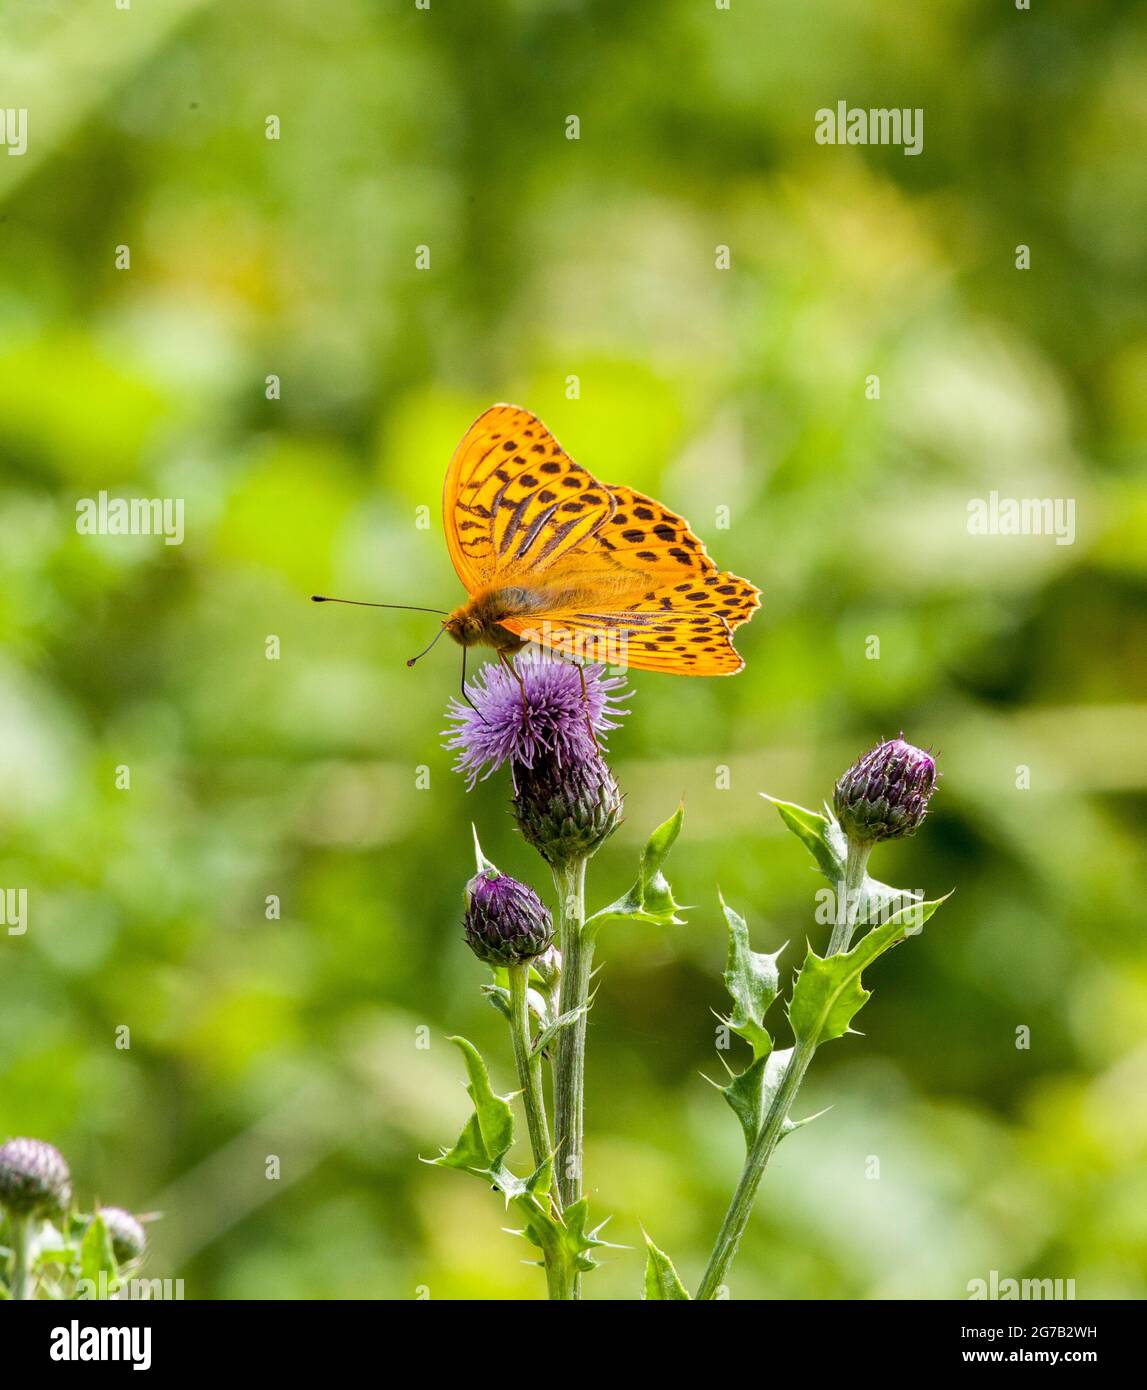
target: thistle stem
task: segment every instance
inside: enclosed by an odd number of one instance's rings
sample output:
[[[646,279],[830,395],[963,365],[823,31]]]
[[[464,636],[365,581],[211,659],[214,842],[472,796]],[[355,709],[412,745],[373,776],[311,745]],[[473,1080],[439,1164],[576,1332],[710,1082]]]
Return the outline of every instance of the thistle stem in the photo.
[[[28,1260],[31,1219],[28,1215],[12,1213],[10,1217],[11,1237],[14,1257],[13,1268],[12,1297],[13,1301],[29,1301],[33,1298]]]
[[[525,963],[507,967],[510,990],[510,1025],[515,1061],[525,1109],[534,1167],[538,1169],[552,1157],[541,1072],[541,1055],[532,1051],[531,1045],[528,994],[529,964]],[[546,1274],[549,1300],[562,1300],[569,1297],[569,1271],[557,1255],[547,1248],[543,1261]],[[560,1212],[562,1203],[557,1191],[550,1193],[555,1209]]]
[[[510,988],[511,1032],[515,1061],[525,1109],[534,1167],[539,1168],[550,1158],[551,1152],[542,1083],[540,1054],[533,1054],[531,1050],[530,1024],[528,998],[528,962],[507,967]]]
[[[558,1008],[561,1014],[581,1009],[579,1016],[557,1034],[555,1048],[554,1093],[558,1191],[564,1208],[580,1199],[582,1188],[582,1168],[586,1011],[592,967],[593,942],[584,933],[584,894],[586,861],[580,858],[563,868],[553,870],[557,894],[562,968]],[[580,1298],[580,1276],[573,1276],[573,1297]]]
[[[723,1284],[751,1215],[756,1194],[770,1158],[782,1134],[785,1119],[816,1048],[806,1043],[795,1046],[787,1069],[744,1166],[697,1293],[697,1300],[713,1300]]]
[[[789,1111],[816,1050],[816,1043],[798,1041],[794,1047],[788,1065],[745,1163],[697,1293],[697,1300],[713,1300],[723,1284],[751,1215],[757,1191],[773,1152],[783,1134]],[[861,894],[871,845],[849,842],[844,877],[838,882],[836,919],[826,954],[831,955],[848,949],[858,921],[861,903]]]
[[[848,950],[859,918],[863,886],[869,857],[872,847],[870,843],[862,843],[849,839],[844,877],[838,884],[836,920],[828,948],[827,954],[831,955]]]

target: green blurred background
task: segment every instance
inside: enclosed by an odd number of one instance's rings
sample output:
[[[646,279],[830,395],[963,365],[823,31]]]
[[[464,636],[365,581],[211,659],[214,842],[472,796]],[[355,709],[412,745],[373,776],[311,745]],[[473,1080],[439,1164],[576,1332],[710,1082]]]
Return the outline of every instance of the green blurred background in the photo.
[[[817,806],[855,753],[895,732],[939,749],[944,778],[925,832],[874,859],[878,877],[956,896],[923,937],[878,966],[862,1031],[818,1056],[799,1109],[834,1108],[780,1150],[734,1273],[734,1297],[961,1297],[974,1277],[1074,1277],[1079,1297],[1147,1293],[1147,947],[1141,826],[1147,785],[1147,487],[1140,464],[1147,402],[1144,259],[1147,36],[1141,7],[1108,1],[1022,13],[1005,0],[713,6],[712,0],[473,0],[234,3],[9,0],[0,19],[0,106],[28,108],[28,153],[0,156],[0,720],[0,884],[29,890],[29,931],[0,937],[0,1132],[51,1139],[70,1156],[80,1196],[162,1211],[148,1273],[184,1276],[188,1297],[541,1297],[542,1281],[480,1183],[417,1162],[454,1138],[468,1109],[449,1032],[474,1038],[509,1091],[509,1048],[458,930],[472,818],[501,867],[546,886],[539,864],[511,829],[502,777],[467,795],[438,739],[460,664],[443,646],[412,672],[402,663],[434,633],[433,617],[310,606],[311,590],[448,608],[461,598],[440,531],[440,483],[453,444],[482,407],[505,398],[538,411],[577,459],[602,478],[649,490],[689,516],[719,560],[762,586],[765,607],[738,639],[748,670],[731,681],[635,676],[632,716],[611,744],[629,820],[591,869],[591,906],[627,887],[641,838],[686,795],[686,828],[670,863],[688,927],[609,932],[590,1033],[587,1178],[614,1240],[639,1246],[641,1221],[695,1286],[741,1161],[740,1128],[710,1086],[724,944],[715,887],[748,916],[758,949],[803,949],[817,879],[758,791]],[[925,153],[816,146],[813,112],[836,103],[924,108]],[[75,501],[99,492],[185,498],[186,541],[77,535]],[[1076,543],[967,534],[967,503],[991,492],[1076,499]],[[622,1250],[587,1285],[590,1297],[637,1297],[641,1257]]]

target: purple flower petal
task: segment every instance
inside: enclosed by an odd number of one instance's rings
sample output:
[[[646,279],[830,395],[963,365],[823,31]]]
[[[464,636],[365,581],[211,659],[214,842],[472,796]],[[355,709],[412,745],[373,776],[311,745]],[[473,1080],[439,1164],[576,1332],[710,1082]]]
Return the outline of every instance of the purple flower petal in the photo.
[[[466,775],[469,790],[507,761],[530,769],[542,754],[560,763],[590,757],[595,751],[589,725],[600,740],[628,711],[617,705],[628,693],[622,676],[606,676],[601,665],[580,668],[529,647],[514,658],[515,676],[503,663],[488,663],[464,688],[474,707],[457,698],[451,700],[446,713],[454,726],[443,731],[446,748],[458,751],[454,769]]]

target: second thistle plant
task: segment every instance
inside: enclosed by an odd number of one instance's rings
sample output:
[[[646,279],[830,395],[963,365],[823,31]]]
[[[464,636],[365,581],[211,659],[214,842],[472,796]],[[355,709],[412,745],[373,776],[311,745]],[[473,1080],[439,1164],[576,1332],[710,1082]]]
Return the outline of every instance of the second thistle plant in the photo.
[[[467,687],[465,700],[451,702],[447,746],[457,751],[456,766],[472,786],[508,763],[513,791],[512,810],[522,836],[546,861],[554,880],[557,907],[552,945],[545,911],[533,890],[501,874],[478,850],[478,873],[468,884],[465,939],[495,974],[487,994],[508,1019],[535,1167],[528,1180],[512,1175],[504,1162],[513,1128],[506,1097],[493,1096],[483,1062],[468,1042],[457,1040],[467,1059],[478,1130],[435,1161],[490,1178],[525,1218],[524,1233],[541,1251],[551,1298],[579,1298],[581,1274],[593,1268],[600,1228],[587,1230],[582,1168],[586,1025],[595,938],[605,921],[628,917],[663,923],[680,920],[662,866],[681,826],[680,811],[654,833],[643,852],[637,880],[626,896],[587,919],[585,908],[586,865],[619,824],[624,800],[601,745],[623,715],[624,681],[595,667],[580,668],[528,651],[510,665],[488,666]],[[541,1074],[543,1059],[552,1060],[554,1128],[550,1136]]]

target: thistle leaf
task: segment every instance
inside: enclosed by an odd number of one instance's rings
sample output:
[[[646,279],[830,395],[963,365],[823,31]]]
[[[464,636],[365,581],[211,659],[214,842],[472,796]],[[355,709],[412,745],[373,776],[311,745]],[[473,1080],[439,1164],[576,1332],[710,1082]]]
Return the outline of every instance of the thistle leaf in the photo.
[[[884,923],[874,927],[848,952],[821,958],[810,948],[795,983],[789,1007],[789,1020],[796,1040],[817,1045],[841,1036],[849,1031],[851,1021],[871,996],[861,983],[862,971],[884,953],[910,936],[918,934],[925,923],[945,899],[926,902],[914,902],[896,912]]]
[[[513,1117],[508,1097],[498,1096],[493,1092],[486,1067],[476,1048],[464,1038],[455,1036],[448,1039],[459,1047],[463,1054],[469,1078],[467,1089],[475,1108],[455,1146],[431,1162],[485,1175],[496,1173],[513,1142]]]
[[[541,1053],[551,1044],[557,1033],[574,1022],[588,1010],[589,1004],[583,1004],[561,1015],[543,1029],[533,1043],[531,1050],[533,1054]]]
[[[847,853],[847,842],[844,832],[827,806],[825,814],[814,812],[793,803],[782,802],[763,793],[762,797],[775,806],[784,823],[808,849],[818,869],[835,889],[844,881]],[[860,899],[856,921],[858,927],[887,919],[894,904],[920,901],[920,895],[909,890],[895,888],[866,875],[859,891]]]
[[[483,984],[481,988],[481,992],[495,1009],[507,1022],[511,1021],[510,993],[508,989],[497,984]]]
[[[98,1288],[101,1271],[107,1276],[109,1292],[114,1291],[117,1269],[110,1235],[101,1216],[97,1213],[93,1217],[80,1243],[80,1278],[91,1281]]]
[[[683,807],[679,807],[673,816],[652,832],[642,850],[637,880],[624,896],[596,913],[586,921],[584,930],[591,938],[607,922],[614,920],[640,921],[660,926],[682,925],[684,920],[676,914],[681,910],[661,869],[680,831],[683,819]]]
[[[845,857],[845,845],[843,833],[830,817],[806,809],[796,804],[781,801],[761,792],[762,797],[775,806],[783,822],[809,850],[821,872],[834,883],[843,876]]]
[[[690,1296],[677,1274],[670,1258],[652,1242],[647,1233],[643,1232],[646,1244],[647,1256],[644,1280],[644,1300],[689,1300]]]
[[[513,1117],[508,1096],[500,1096],[492,1091],[487,1069],[477,1050],[465,1037],[450,1038],[462,1051],[469,1079],[467,1089],[475,1108],[454,1147],[428,1162],[469,1172],[495,1188],[523,1222],[523,1227],[511,1233],[522,1236],[555,1262],[586,1273],[597,1266],[591,1251],[610,1244],[599,1237],[600,1226],[590,1232],[586,1230],[587,1202],[584,1198],[559,1214],[551,1198],[552,1177],[552,1154],[525,1180],[515,1174],[503,1161],[513,1142]]]
[[[736,911],[728,906],[722,898],[721,905],[728,927],[728,947],[724,982],[735,1006],[727,1022],[731,1030],[751,1045],[755,1062],[767,1055],[773,1048],[772,1038],[764,1026],[764,1016],[778,993],[778,952],[772,955],[754,952],[750,947],[747,923]]]

